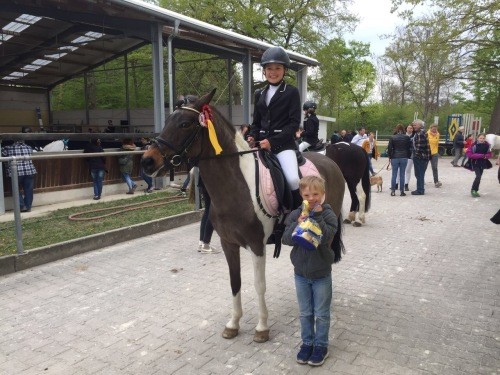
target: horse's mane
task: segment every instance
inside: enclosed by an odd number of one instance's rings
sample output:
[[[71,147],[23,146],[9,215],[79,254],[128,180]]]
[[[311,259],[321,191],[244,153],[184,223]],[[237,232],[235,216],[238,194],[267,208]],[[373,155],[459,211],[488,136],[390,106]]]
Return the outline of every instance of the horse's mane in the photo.
[[[214,115],[215,127],[218,128],[220,127],[228,131],[230,136],[236,143],[238,149],[243,150],[249,150],[250,148],[247,142],[243,138],[240,132],[236,130],[235,126],[215,107],[211,107],[213,115]]]

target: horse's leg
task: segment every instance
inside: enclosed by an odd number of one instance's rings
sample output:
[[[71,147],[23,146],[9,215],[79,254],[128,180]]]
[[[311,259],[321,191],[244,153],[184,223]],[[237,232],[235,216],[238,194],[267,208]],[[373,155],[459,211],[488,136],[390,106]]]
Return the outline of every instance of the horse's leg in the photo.
[[[356,192],[359,202],[359,207],[358,216],[357,220],[354,221],[353,225],[357,227],[363,226],[361,225],[365,223],[365,204],[366,196],[364,191],[361,185],[361,181],[357,184]]]
[[[240,250],[238,245],[228,243],[221,239],[221,242],[228,265],[230,276],[230,281],[233,298],[233,304],[231,318],[225,327],[222,336],[227,339],[231,339],[237,336],[239,331],[239,322],[242,316],[241,289],[241,279],[240,256]]]
[[[258,315],[258,322],[253,340],[256,342],[261,343],[265,342],[269,340],[269,329],[267,321],[268,317],[268,312],[265,300],[266,285],[265,270],[266,261],[265,254],[265,248],[262,256],[257,256],[252,251],[252,256],[254,271],[254,284],[258,298],[258,306],[259,310]]]
[[[349,191],[351,198],[351,204],[350,211],[346,219],[344,219],[344,223],[349,224],[355,222],[356,214],[359,208],[359,202],[356,191],[356,185],[346,181]]]

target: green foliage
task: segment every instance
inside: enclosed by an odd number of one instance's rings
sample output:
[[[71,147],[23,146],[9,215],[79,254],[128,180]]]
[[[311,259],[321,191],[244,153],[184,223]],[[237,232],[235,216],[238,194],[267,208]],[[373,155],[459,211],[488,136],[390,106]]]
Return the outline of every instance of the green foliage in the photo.
[[[291,0],[287,1],[273,0],[228,0],[224,1],[210,0],[200,0],[195,3],[188,0],[160,0],[158,5],[180,13],[241,34],[300,52],[307,53],[317,50],[327,37],[341,30],[350,29],[356,18],[348,12],[345,6],[348,2],[347,0],[335,0],[331,1],[315,0]]]
[[[393,0],[393,9],[398,10],[403,4],[427,6],[432,6],[432,17],[415,18],[412,11],[403,12],[411,27],[437,30],[436,36],[430,43],[435,49],[444,48],[450,51],[450,56],[455,56],[460,68],[452,76],[457,79],[469,81],[469,92],[474,95],[475,107],[481,112],[488,106],[491,113],[490,131],[495,132],[500,131],[500,38],[500,2],[493,0],[476,1],[472,0]],[[458,95],[464,99],[466,95]],[[472,104],[469,100],[468,104]]]
[[[321,65],[321,69],[315,83],[318,88],[319,105],[328,115],[336,117],[340,125],[345,117],[357,124],[366,124],[370,115],[366,108],[366,102],[374,88],[376,75],[374,65],[366,59],[369,57],[369,45],[358,42],[351,42],[349,47],[343,39],[331,39],[327,45],[318,51],[317,58]]]

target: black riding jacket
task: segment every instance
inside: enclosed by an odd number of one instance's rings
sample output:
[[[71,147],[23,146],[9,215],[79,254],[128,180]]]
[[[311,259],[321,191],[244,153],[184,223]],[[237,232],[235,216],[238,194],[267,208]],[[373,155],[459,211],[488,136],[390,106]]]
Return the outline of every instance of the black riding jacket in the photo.
[[[261,91],[256,93],[253,120],[250,130],[249,135],[256,140],[268,139],[271,145],[271,150],[274,154],[286,150],[296,150],[295,137],[295,133],[299,129],[301,118],[300,96],[297,88],[291,85],[287,84],[283,81],[267,106],[265,100],[267,92],[268,86]]]
[[[319,121],[316,114],[312,113],[305,119],[303,124],[304,130],[301,135],[303,140],[313,146],[317,144],[319,141],[318,135],[319,131]]]

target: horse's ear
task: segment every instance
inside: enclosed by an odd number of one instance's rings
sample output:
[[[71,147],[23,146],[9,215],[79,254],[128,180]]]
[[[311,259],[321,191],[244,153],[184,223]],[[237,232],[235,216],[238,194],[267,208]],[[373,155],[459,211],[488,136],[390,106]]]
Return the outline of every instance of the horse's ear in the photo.
[[[202,106],[206,104],[209,104],[213,97],[216,91],[216,89],[215,87],[212,91],[199,98],[197,104],[199,108],[200,110]]]

